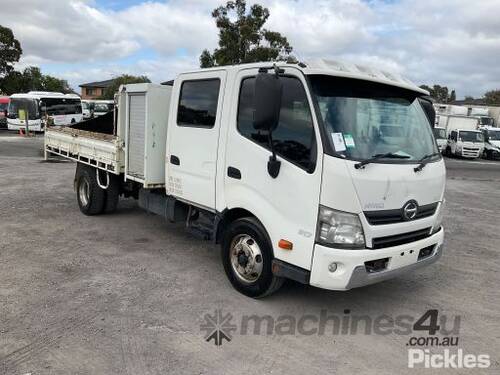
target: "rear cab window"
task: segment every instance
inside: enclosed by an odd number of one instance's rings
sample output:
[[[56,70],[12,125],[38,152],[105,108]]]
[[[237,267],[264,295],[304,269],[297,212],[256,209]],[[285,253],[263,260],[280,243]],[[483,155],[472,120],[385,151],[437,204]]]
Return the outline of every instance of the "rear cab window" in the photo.
[[[214,79],[192,80],[187,80],[182,83],[179,97],[179,101],[177,115],[177,126],[205,128],[213,128],[215,124],[218,102],[220,86],[220,79]]]

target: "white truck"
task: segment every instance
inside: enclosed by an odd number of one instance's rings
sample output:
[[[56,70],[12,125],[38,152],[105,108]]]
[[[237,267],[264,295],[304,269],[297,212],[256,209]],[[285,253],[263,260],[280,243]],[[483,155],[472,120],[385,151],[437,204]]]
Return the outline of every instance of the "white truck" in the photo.
[[[489,115],[489,109],[484,107],[471,107],[469,111],[468,115],[474,117],[478,118],[479,122],[479,126],[483,127],[487,127],[494,126],[495,123],[493,118]]]
[[[483,153],[483,157],[487,159],[500,159],[500,128],[493,127],[489,126],[480,127],[480,129],[483,134],[485,143],[484,144],[485,147]]]
[[[433,128],[433,133],[436,140],[438,146],[439,152],[443,153],[446,149],[447,143],[446,128],[442,127],[437,127],[437,126]]]
[[[440,125],[446,127],[447,137],[447,144],[445,152],[448,155],[458,156],[466,158],[476,158],[481,157],[484,149],[484,138],[482,132],[478,130],[479,126],[479,120],[475,117],[456,115],[450,115],[446,116],[440,116]]]
[[[45,138],[45,152],[78,161],[74,182],[79,209],[88,216],[115,210],[120,195],[136,197],[140,206],[173,222],[182,221],[192,233],[221,244],[222,261],[227,276],[234,287],[247,296],[262,297],[278,289],[285,278],[331,290],[347,290],[402,275],[436,261],[442,254],[444,232],[441,225],[444,201],[445,167],[432,133],[434,111],[431,103],[422,98],[427,92],[396,75],[361,66],[323,60],[308,64],[263,63],[219,67],[183,73],[176,77],[172,86],[137,84],[121,86],[116,100],[118,108],[112,135],[75,129],[48,129]]]

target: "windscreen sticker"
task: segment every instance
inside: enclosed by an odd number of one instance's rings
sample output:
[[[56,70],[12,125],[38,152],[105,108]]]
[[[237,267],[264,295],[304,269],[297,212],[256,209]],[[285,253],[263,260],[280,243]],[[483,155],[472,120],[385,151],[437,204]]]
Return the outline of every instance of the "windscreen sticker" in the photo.
[[[342,133],[331,133],[332,138],[335,149],[335,151],[340,152],[345,151],[346,149],[346,147]]]
[[[351,134],[344,134],[344,138],[345,144],[347,148],[353,148],[355,147],[355,143],[353,138]]]

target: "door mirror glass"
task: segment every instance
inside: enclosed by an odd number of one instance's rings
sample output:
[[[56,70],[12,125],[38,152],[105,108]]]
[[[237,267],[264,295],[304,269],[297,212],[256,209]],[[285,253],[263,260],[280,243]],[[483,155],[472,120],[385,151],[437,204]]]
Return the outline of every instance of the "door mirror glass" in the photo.
[[[254,121],[253,125],[256,130],[265,130],[271,132],[275,130],[278,124],[280,111],[282,91],[282,83],[278,76],[274,74],[263,73],[259,73],[256,78],[255,85],[255,95],[254,93],[255,106]]]

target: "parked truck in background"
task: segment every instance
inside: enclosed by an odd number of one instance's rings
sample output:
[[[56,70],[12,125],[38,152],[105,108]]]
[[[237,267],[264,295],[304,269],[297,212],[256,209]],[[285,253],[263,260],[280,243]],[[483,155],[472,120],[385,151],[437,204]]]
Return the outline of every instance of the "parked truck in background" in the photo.
[[[433,129],[433,133],[437,143],[438,147],[440,153],[444,153],[446,149],[447,141],[446,128],[442,127],[434,127]]]
[[[479,129],[479,120],[475,117],[455,115],[440,116],[440,127],[444,127],[446,129],[447,137],[447,144],[445,153],[448,155],[458,156],[466,158],[477,158],[482,156],[484,145],[484,137]]]
[[[489,108],[473,107],[471,109],[470,107],[468,114],[469,116],[478,118],[479,122],[479,126],[493,126],[495,125],[494,120],[489,114]]]
[[[81,102],[82,106],[82,114],[83,120],[87,120],[93,117],[93,110],[92,110],[90,101],[86,100],[82,100]]]
[[[234,287],[247,296],[262,297],[278,289],[285,278],[326,289],[347,290],[402,275],[436,261],[443,252],[443,231],[441,224],[444,203],[445,167],[432,133],[434,114],[433,106],[422,97],[429,94],[398,75],[356,65],[323,60],[308,64],[264,63],[220,67],[186,72],[176,77],[172,86],[137,84],[122,86],[117,95],[117,117],[109,135],[75,128],[48,129],[45,135],[45,152],[77,161],[74,184],[79,208],[87,216],[115,211],[120,196],[137,198],[140,207],[176,222],[183,222],[188,230],[202,238],[221,244],[222,263],[227,276]]]
[[[489,159],[496,159],[500,158],[500,128],[486,126],[479,129],[482,131],[485,143],[485,145],[483,153],[483,157]]]
[[[108,112],[113,111],[114,105],[114,101],[112,100],[93,100],[91,103],[93,116],[96,117],[103,115]]]

